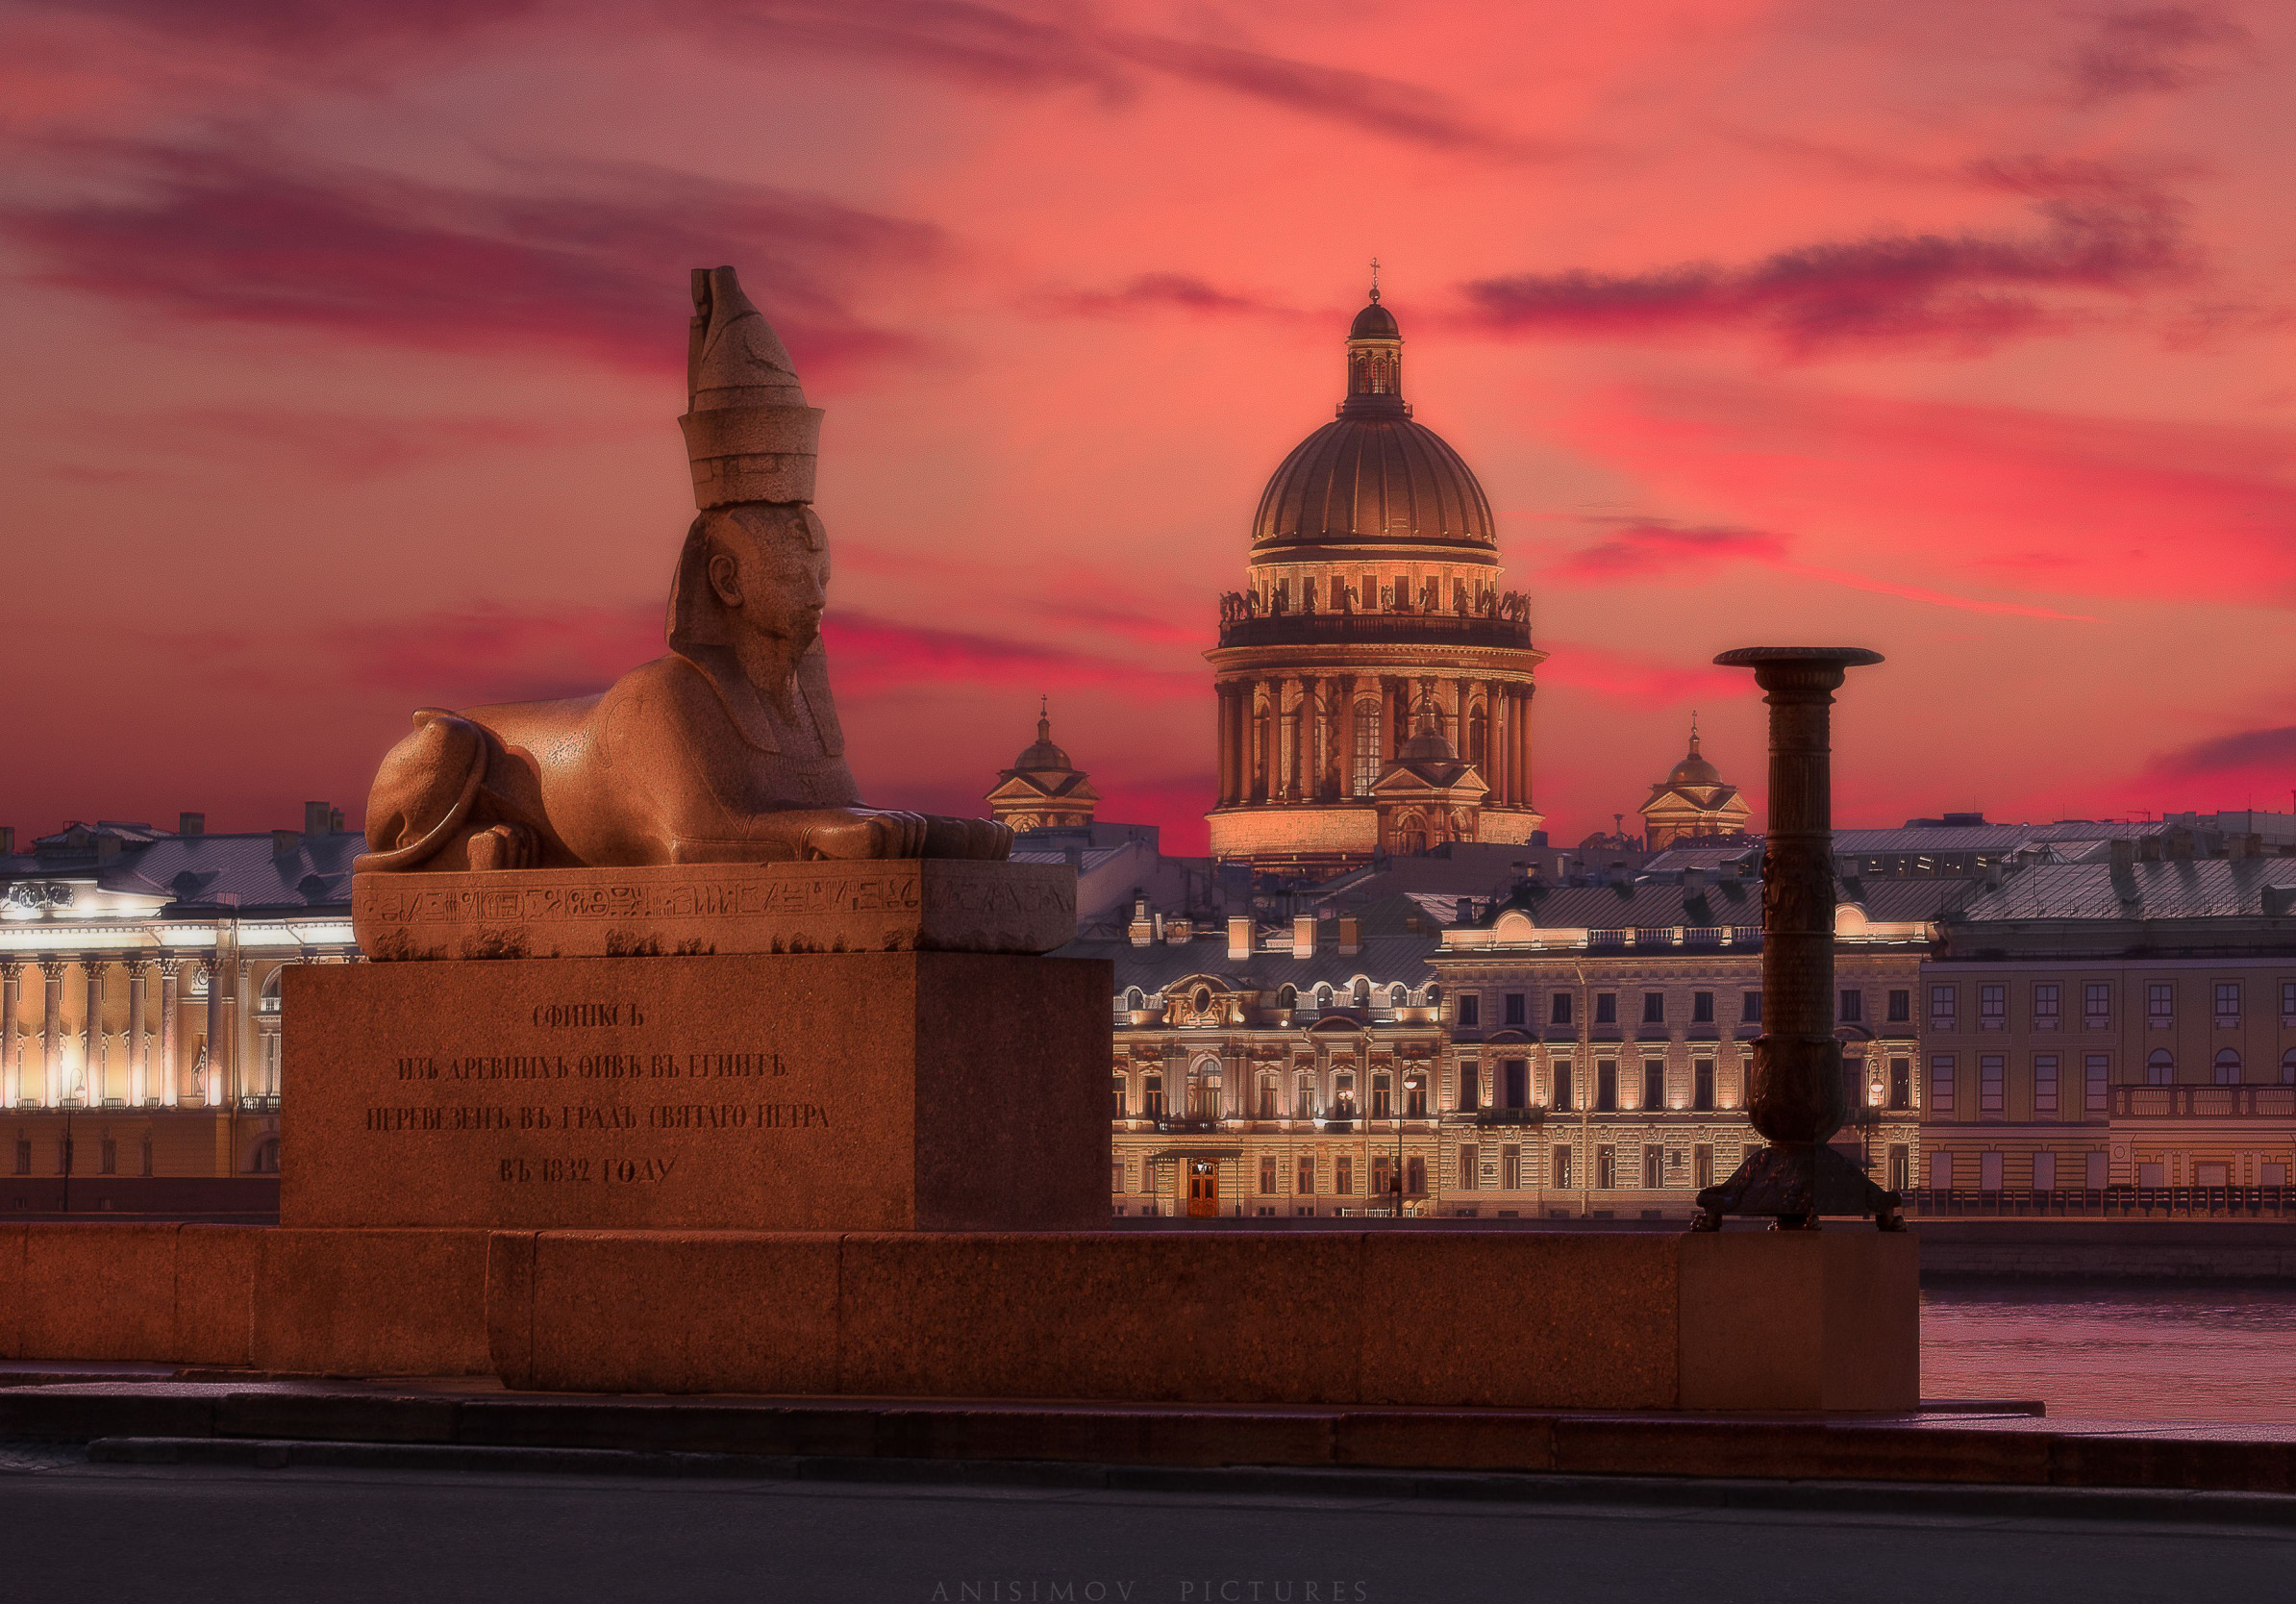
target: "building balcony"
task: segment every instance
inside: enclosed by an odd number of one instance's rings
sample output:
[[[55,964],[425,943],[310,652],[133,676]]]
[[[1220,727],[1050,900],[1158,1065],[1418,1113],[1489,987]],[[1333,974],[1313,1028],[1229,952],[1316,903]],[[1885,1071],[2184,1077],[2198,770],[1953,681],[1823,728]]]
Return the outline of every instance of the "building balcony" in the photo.
[[[1159,1118],[1155,1122],[1155,1127],[1160,1134],[1216,1134],[1222,1131],[1227,1122],[1215,1116],[1178,1116]]]
[[[1548,1111],[1542,1107],[1500,1108],[1479,1110],[1472,1115],[1472,1121],[1476,1126],[1498,1127],[1537,1125],[1543,1123]]]
[[[1391,612],[1362,613],[1317,612],[1233,618],[1220,627],[1220,647],[1382,644],[1413,646],[1435,644],[1528,650],[1532,645],[1530,624],[1479,614]]]
[[[2285,1118],[2296,1116],[2296,1086],[2118,1086],[2110,1089],[2112,1118]]]

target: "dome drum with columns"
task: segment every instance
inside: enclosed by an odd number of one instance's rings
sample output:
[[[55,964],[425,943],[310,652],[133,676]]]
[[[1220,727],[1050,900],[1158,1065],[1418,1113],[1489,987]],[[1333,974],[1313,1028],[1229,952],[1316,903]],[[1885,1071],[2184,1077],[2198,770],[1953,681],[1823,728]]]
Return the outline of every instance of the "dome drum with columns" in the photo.
[[[1452,840],[1526,842],[1542,819],[1532,804],[1530,711],[1534,669],[1545,655],[1532,646],[1527,596],[1504,589],[1490,503],[1470,469],[1440,437],[1413,419],[1401,392],[1401,331],[1375,289],[1347,338],[1347,394],[1335,418],[1292,450],[1271,479],[1255,516],[1247,589],[1222,597],[1219,646],[1210,653],[1218,699],[1219,806],[1209,815],[1213,856],[1285,873],[1339,873],[1383,853],[1417,851]]]

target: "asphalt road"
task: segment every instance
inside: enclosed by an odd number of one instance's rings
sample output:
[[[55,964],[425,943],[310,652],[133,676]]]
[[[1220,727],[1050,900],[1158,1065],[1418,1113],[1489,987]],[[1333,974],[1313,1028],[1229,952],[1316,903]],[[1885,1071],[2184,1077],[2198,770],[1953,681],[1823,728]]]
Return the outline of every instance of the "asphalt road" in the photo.
[[[280,1469],[87,1465],[71,1452],[0,1448],[0,1583],[9,1598],[113,1598],[150,1604],[214,1599],[603,1604],[735,1600],[803,1604],[1476,1604],[1488,1601],[1919,1601],[1923,1604],[2284,1597],[2296,1566],[2296,1530],[2089,1520],[1793,1513],[1166,1493],[991,1490],[482,1472]]]

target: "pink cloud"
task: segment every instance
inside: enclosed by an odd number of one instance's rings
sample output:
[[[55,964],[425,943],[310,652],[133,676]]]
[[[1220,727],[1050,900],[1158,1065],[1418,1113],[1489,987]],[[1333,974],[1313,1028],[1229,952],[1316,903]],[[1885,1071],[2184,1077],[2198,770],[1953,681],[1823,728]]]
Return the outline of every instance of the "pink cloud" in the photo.
[[[1546,640],[1540,644],[1552,655],[1537,669],[1541,684],[1585,691],[1639,708],[1669,708],[1681,705],[1694,695],[1710,702],[1752,694],[1752,680],[1744,671],[1717,667],[1709,661],[1655,657],[1585,642]]]
[[[2087,36],[2062,63],[2077,104],[2092,105],[2132,95],[2180,90],[2221,74],[2231,64],[2226,59],[2247,53],[2256,42],[2248,29],[2209,8],[2181,5],[2128,7],[2095,16]]]
[[[1784,537],[1756,530],[1728,527],[1686,527],[1660,520],[1636,520],[1605,536],[1593,544],[1575,551],[1549,572],[1557,578],[1607,583],[1660,576],[1692,577],[1733,561],[1782,562],[1790,546]]]

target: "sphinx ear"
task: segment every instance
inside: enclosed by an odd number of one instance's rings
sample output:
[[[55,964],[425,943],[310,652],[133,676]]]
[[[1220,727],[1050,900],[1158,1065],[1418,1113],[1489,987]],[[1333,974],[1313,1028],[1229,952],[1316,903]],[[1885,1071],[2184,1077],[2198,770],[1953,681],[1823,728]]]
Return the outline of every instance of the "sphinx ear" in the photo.
[[[711,554],[707,564],[707,576],[711,590],[722,604],[731,607],[739,607],[743,602],[738,564],[733,554],[719,548]]]

